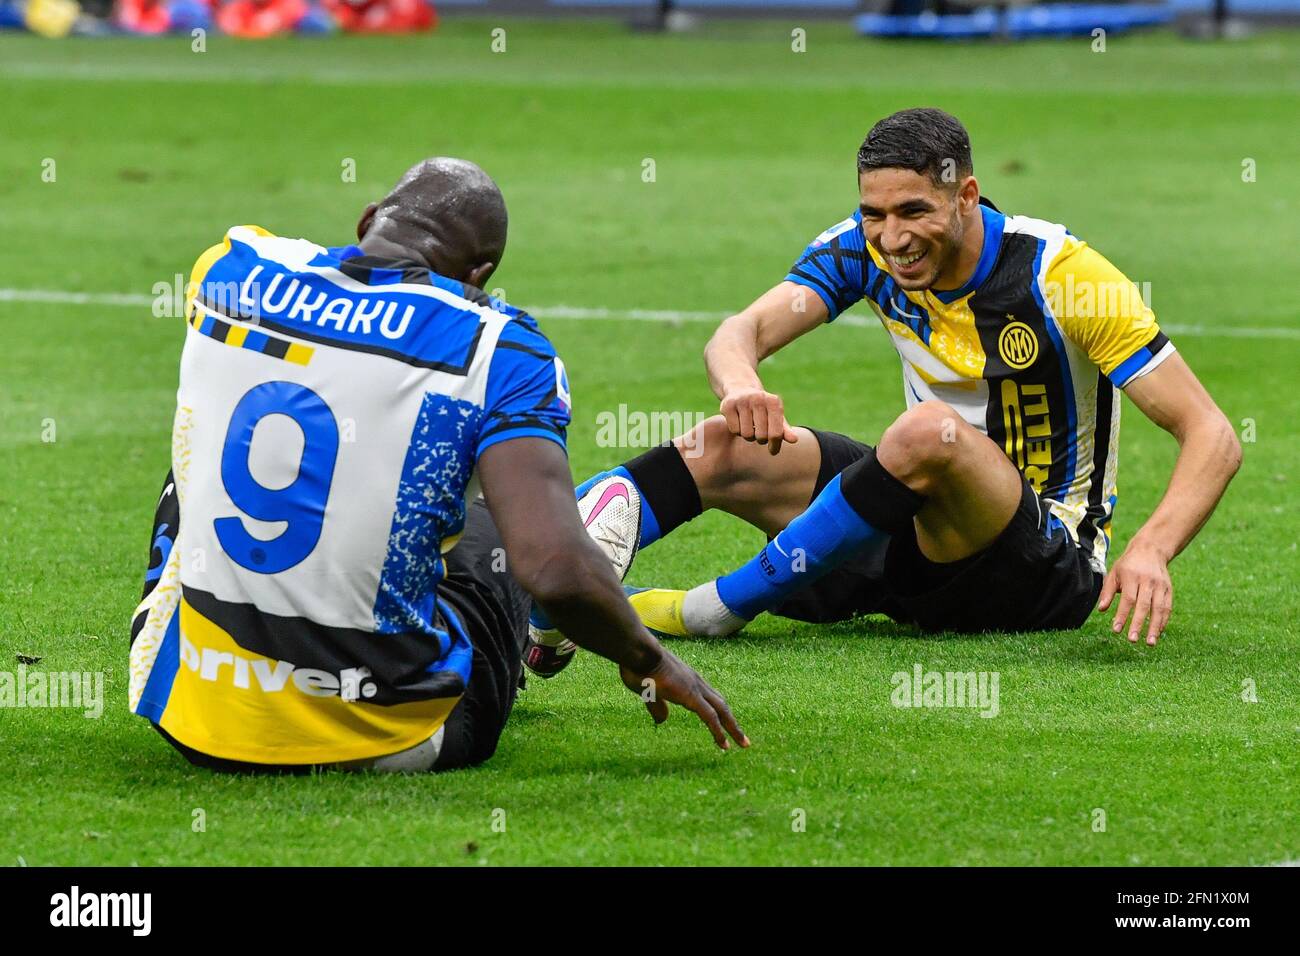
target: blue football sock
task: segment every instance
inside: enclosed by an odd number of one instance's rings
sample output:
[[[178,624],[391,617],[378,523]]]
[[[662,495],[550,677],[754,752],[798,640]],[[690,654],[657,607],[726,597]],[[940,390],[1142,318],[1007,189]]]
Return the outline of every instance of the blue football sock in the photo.
[[[810,505],[747,564],[716,581],[716,596],[734,614],[748,620],[771,608],[869,546],[883,547],[891,536],[911,528],[914,517],[924,504],[925,499],[891,474],[877,460],[874,449],[867,448],[865,455],[831,479]]]
[[[742,618],[751,619],[775,606],[795,592],[811,583],[884,534],[861,517],[843,496],[840,476],[836,475],[807,509],[796,518],[744,566],[716,580],[718,596],[730,611]]]

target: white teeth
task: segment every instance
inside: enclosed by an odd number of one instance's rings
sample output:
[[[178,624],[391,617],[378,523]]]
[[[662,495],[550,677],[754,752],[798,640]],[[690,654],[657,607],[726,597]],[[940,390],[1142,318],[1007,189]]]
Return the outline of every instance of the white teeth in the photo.
[[[924,254],[924,250],[908,256],[893,256],[891,257],[896,264],[904,266],[909,265],[921,258]]]

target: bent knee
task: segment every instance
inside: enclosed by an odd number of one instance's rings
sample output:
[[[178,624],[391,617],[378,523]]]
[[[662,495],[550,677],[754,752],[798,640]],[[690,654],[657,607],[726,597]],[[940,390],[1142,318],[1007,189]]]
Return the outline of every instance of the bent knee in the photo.
[[[747,479],[754,469],[750,460],[755,446],[731,432],[723,415],[716,415],[704,420],[694,428],[674,440],[674,444],[684,460],[702,494],[727,488]]]
[[[898,478],[905,480],[910,477],[939,473],[947,469],[959,452],[963,430],[969,428],[955,409],[942,401],[924,401],[909,409],[897,418],[886,430],[881,439],[877,452],[883,466]]]
[[[725,460],[727,453],[727,447],[735,437],[730,433],[724,416],[716,415],[702,421],[693,428],[673,440],[673,444],[688,464],[698,461],[703,467],[713,468]]]
[[[820,462],[820,449],[812,433],[806,429],[796,427],[797,442],[784,444],[779,455],[773,455],[769,446],[746,440],[731,432],[724,417],[719,415],[706,420],[674,442],[699,490],[704,508],[721,508],[765,528],[774,521],[780,520],[779,527],[806,506],[815,483]]]

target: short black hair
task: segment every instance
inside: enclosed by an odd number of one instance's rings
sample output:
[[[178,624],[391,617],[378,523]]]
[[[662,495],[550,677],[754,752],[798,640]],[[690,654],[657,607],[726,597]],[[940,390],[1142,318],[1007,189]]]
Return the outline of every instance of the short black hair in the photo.
[[[897,112],[877,122],[869,132],[858,152],[857,165],[859,173],[881,168],[900,168],[927,175],[935,185],[954,184],[973,173],[973,167],[969,134],[961,122],[952,115],[936,108],[914,108]]]

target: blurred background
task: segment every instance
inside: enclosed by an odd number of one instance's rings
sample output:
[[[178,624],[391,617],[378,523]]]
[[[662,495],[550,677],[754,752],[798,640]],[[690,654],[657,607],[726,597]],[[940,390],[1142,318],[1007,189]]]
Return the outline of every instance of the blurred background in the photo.
[[[306,35],[343,32],[395,34],[436,30],[440,18],[457,16],[620,17],[635,30],[683,32],[696,31],[704,20],[791,16],[849,21],[860,35],[873,37],[1013,40],[1033,37],[1108,34],[1167,25],[1192,38],[1241,38],[1258,26],[1300,25],[1300,0],[1144,0],[1082,3],[1069,0],[805,0],[0,0],[0,29],[25,30],[48,37],[118,34],[158,35],[201,30],[254,38],[286,34]]]
[[[0,203],[0,671],[32,658],[51,671],[103,671],[109,705],[92,730],[76,712],[0,709],[0,762],[14,798],[0,797],[0,860],[33,863],[618,863],[1243,865],[1300,859],[1298,743],[1300,393],[1293,389],[1300,332],[1300,5],[1294,0],[969,5],[949,0],[604,0],[0,0]],[[642,445],[603,438],[602,415],[716,412],[700,356],[717,322],[781,279],[812,237],[857,208],[856,151],[873,123],[896,109],[946,108],[969,127],[981,191],[1006,211],[1064,223],[1142,286],[1165,330],[1241,432],[1248,459],[1218,513],[1176,565],[1176,621],[1157,655],[1111,640],[1099,615],[1080,633],[917,640],[878,620],[818,629],[766,618],[739,639],[679,649],[725,692],[757,747],[717,762],[689,722],[677,718],[653,734],[594,654],[523,697],[496,758],[482,771],[361,786],[323,776],[290,781],[210,781],[176,759],[126,707],[126,637],[150,551],[153,509],[168,463],[183,323],[177,301],[194,258],[241,222],[335,246],[351,241],[360,212],[418,158],[448,154],[476,160],[500,182],[510,207],[510,248],[489,289],[536,316],[568,366],[574,401],[570,466],[581,477],[633,456]],[[872,439],[902,408],[898,354],[864,309],[796,342],[764,366],[764,384],[783,395],[791,420]],[[634,584],[689,587],[752,556],[763,533],[710,513],[638,558]],[[919,714],[891,706],[888,675],[920,663],[939,670],[1000,672],[1006,708],[995,722],[956,710]],[[1139,414],[1125,412],[1114,548],[1121,549],[1163,494],[1176,444]],[[221,807],[205,836],[190,832],[191,806]],[[485,830],[491,806],[511,807],[510,838]],[[791,807],[807,809],[807,833],[791,834]],[[1095,833],[1089,813],[1104,806],[1112,831]],[[1258,703],[1243,702],[1242,678],[1259,683]]]

